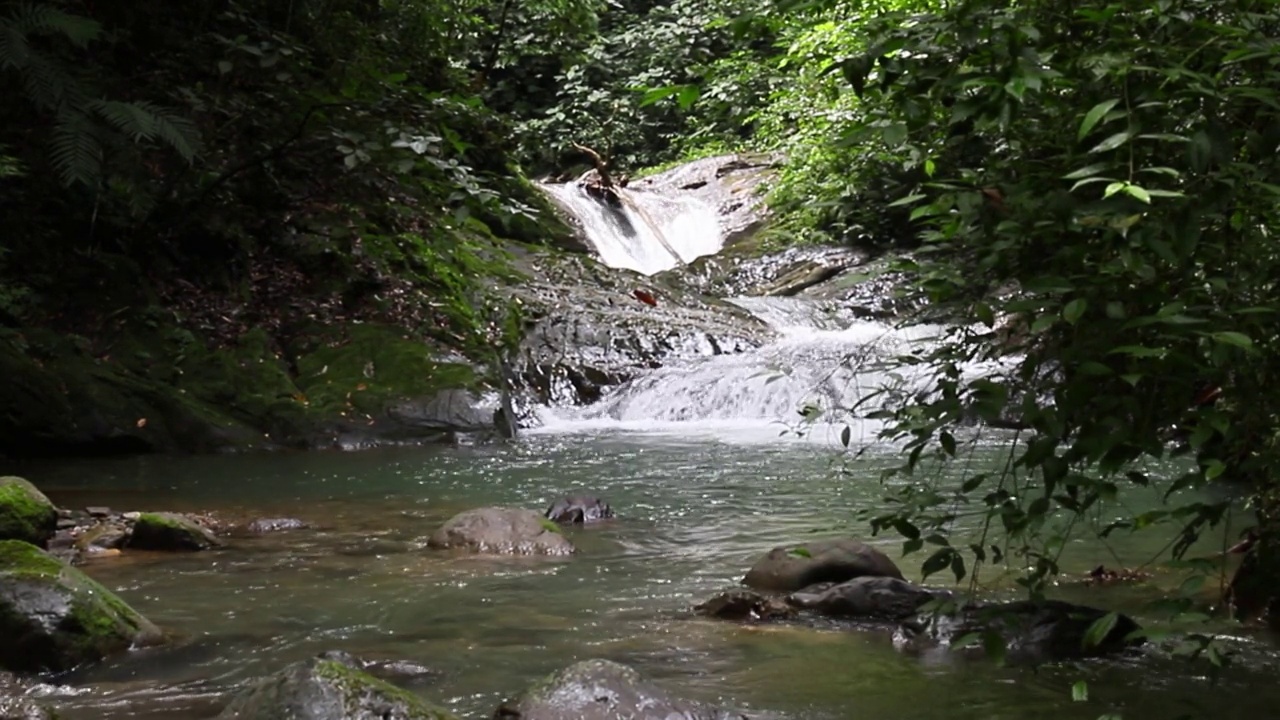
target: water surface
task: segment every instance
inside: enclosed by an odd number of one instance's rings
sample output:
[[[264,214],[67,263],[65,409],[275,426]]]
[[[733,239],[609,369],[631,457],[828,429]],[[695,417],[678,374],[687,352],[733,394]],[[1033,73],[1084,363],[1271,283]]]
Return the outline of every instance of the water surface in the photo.
[[[739,580],[754,557],[778,544],[839,533],[868,534],[861,512],[887,508],[877,474],[896,458],[886,453],[864,455],[840,474],[830,442],[735,442],[731,434],[683,438],[674,432],[643,434],[612,432],[534,435],[507,446],[185,458],[144,458],[17,467],[62,504],[214,512],[227,519],[294,515],[315,525],[311,530],[235,540],[224,550],[186,555],[134,554],[94,562],[85,568],[157,623],[184,638],[174,647],[130,654],[73,676],[53,697],[68,718],[200,719],[217,713],[225,693],[285,664],[323,650],[342,649],[375,658],[415,660],[440,672],[409,687],[467,717],[488,717],[497,703],[541,676],[576,660],[600,656],[630,664],[684,694],[796,720],[1093,718],[1118,711],[1128,720],[1162,720],[1181,716],[1254,719],[1273,716],[1280,692],[1269,679],[1276,665],[1267,638],[1237,632],[1248,663],[1213,686],[1202,670],[1155,652],[1130,659],[1027,670],[896,651],[887,633],[742,626],[692,618],[688,607]],[[581,552],[568,559],[486,559],[449,557],[424,548],[429,532],[457,511],[486,504],[543,508],[562,493],[592,491],[611,501],[621,518],[607,526],[571,532]],[[1138,564],[1158,555],[1170,533],[1160,530],[1115,538],[1107,548],[1094,541],[1073,542],[1063,557],[1066,569],[1075,575],[1100,562]],[[1167,573],[1145,588],[1064,588],[1072,599],[1135,610],[1181,578]],[[1091,701],[1073,703],[1069,686],[1082,677],[1091,683]],[[873,538],[898,559],[900,538]],[[908,575],[918,577],[919,555],[900,561]],[[1134,495],[1124,502],[1139,508],[1155,499]]]

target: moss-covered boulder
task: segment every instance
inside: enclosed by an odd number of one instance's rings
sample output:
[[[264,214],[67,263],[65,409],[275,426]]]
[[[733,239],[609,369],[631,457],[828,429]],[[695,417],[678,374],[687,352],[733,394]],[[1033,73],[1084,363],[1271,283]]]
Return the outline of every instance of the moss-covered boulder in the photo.
[[[682,720],[748,720],[744,715],[699,702],[678,698],[648,681],[632,668],[610,661],[597,659],[580,662],[550,676],[524,693],[519,699],[504,703],[494,716],[516,720],[666,720],[673,717]]]
[[[412,693],[383,681],[338,660],[315,658],[288,666],[283,670],[258,682],[233,699],[219,716],[218,720],[456,720],[454,715],[421,699]]]
[[[223,543],[209,530],[188,517],[175,513],[158,512],[154,513],[141,513],[135,522],[127,547],[138,549],[164,551],[199,551],[219,546]]]
[[[439,549],[454,549],[483,554],[566,555],[576,551],[573,545],[562,533],[556,524],[534,511],[519,509],[490,507],[466,511],[451,518],[429,538],[428,546]]]
[[[160,631],[118,597],[83,573],[34,546],[20,541],[0,541],[0,644],[0,667],[19,672],[64,671],[127,649],[136,644],[147,644],[161,640]]]
[[[51,501],[29,482],[19,477],[0,477],[0,540],[19,540],[38,545],[43,545],[56,533],[57,519],[57,510]]]

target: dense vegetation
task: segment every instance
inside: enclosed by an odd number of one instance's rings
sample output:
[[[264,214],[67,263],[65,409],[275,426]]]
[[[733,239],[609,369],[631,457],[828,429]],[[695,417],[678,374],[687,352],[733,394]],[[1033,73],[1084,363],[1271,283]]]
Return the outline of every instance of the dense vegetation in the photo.
[[[387,321],[431,340],[483,354],[505,307],[486,308],[487,277],[500,272],[503,242],[554,242],[558,232],[525,178],[582,171],[587,165],[572,143],[593,147],[630,171],[725,149],[778,150],[788,159],[770,199],[779,213],[776,238],[911,249],[897,269],[909,272],[936,312],[971,320],[921,363],[937,369],[933,390],[887,412],[893,438],[908,442],[900,512],[875,521],[906,536],[908,548],[936,545],[925,567],[971,577],[983,563],[1015,561],[1032,593],[1044,591],[1069,530],[1091,527],[1123,484],[1158,487],[1166,496],[1228,480],[1254,492],[1249,522],[1261,539],[1250,562],[1263,569],[1236,587],[1236,605],[1247,615],[1263,611],[1277,585],[1280,497],[1275,478],[1280,408],[1268,390],[1279,372],[1276,227],[1280,227],[1280,18],[1269,0],[1019,2],[679,0],[675,2],[359,0],[116,2],[6,2],[0,16],[0,86],[11,101],[0,109],[0,319],[7,342],[27,347],[48,327],[102,355],[101,340],[128,322],[159,324],[187,344],[232,347],[259,328],[277,354],[314,327],[358,319]],[[964,458],[964,428],[975,418],[1007,424],[1011,404],[1018,428],[1004,471],[971,475],[960,488],[939,486],[925,469]],[[1174,521],[1181,529],[1174,556],[1228,515],[1229,502],[1197,502],[1093,527],[1107,533]],[[1008,542],[952,546],[948,530],[966,513],[1004,531]],[[963,365],[1020,351],[1017,370],[1005,378],[967,379]],[[1184,464],[1182,474],[1147,473],[1152,460]]]

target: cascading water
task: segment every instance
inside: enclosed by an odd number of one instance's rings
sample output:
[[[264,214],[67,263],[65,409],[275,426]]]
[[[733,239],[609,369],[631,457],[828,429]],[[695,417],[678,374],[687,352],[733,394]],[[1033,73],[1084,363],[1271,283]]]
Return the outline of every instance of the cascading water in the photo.
[[[738,298],[731,301],[762,319],[778,332],[777,340],[742,354],[726,354],[665,366],[621,386],[597,403],[584,408],[554,411],[545,417],[545,431],[556,432],[609,429],[710,434],[735,439],[777,438],[788,425],[805,428],[807,437],[817,428],[839,433],[848,425],[861,442],[870,439],[882,424],[858,418],[887,405],[890,398],[921,389],[927,373],[923,366],[904,366],[895,358],[932,345],[943,328],[923,325],[901,330],[879,322],[854,319],[831,306],[797,298]],[[990,370],[976,365],[967,371],[976,374]]]
[[[695,198],[669,196],[654,192],[615,188],[620,205],[615,207],[590,196],[576,183],[546,184],[540,186],[579,220],[603,263],[611,267],[630,269],[648,275],[686,264],[699,257],[718,253],[722,246],[722,236],[714,209]]]

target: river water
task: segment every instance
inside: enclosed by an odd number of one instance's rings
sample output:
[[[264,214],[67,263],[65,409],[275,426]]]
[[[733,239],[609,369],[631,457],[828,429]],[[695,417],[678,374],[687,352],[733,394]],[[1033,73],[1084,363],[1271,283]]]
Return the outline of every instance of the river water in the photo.
[[[85,569],[181,640],[169,648],[136,652],[89,669],[46,689],[67,718],[201,718],[216,713],[225,693],[288,662],[333,648],[376,658],[414,660],[439,672],[410,684],[411,689],[468,717],[488,717],[499,702],[544,674],[580,659],[602,657],[627,663],[683,694],[792,719],[1009,720],[1034,716],[1093,720],[1104,712],[1120,711],[1127,720],[1154,720],[1178,717],[1273,718],[1280,690],[1264,679],[1276,671],[1266,638],[1238,635],[1248,663],[1214,686],[1199,668],[1154,652],[1132,659],[1026,670],[896,651],[887,632],[748,627],[689,617],[688,607],[739,580],[754,558],[774,545],[831,534],[867,534],[857,511],[887,507],[875,474],[894,457],[871,452],[846,465],[830,441],[747,434],[681,438],[672,432],[597,431],[535,434],[501,446],[182,458],[151,457],[18,467],[61,504],[215,512],[226,519],[286,515],[307,520],[314,529],[232,541],[227,549],[186,555],[134,554],[95,561]],[[610,501],[621,516],[607,526],[570,532],[580,552],[568,559],[448,559],[424,548],[428,534],[457,510],[489,504],[543,508],[564,492],[589,489]],[[1169,532],[1158,531],[1117,538],[1109,551],[1093,540],[1069,547],[1064,566],[1075,575],[1099,562],[1139,564],[1158,554]],[[1065,597],[1134,611],[1180,578],[1158,574],[1152,586],[1137,588],[1064,587]],[[1072,702],[1070,684],[1082,677],[1091,683],[1091,701]],[[919,556],[900,561],[908,576],[918,576]],[[898,540],[883,538],[884,550],[899,558]],[[1132,508],[1154,499],[1126,498]]]

